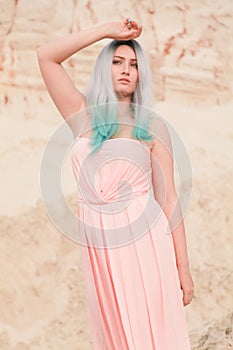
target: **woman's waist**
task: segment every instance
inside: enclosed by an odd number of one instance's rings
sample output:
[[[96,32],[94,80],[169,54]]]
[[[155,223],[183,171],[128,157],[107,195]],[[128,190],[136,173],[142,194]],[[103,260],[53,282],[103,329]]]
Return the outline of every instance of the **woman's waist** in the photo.
[[[146,190],[135,191],[126,193],[120,193],[117,195],[112,196],[107,194],[107,193],[102,192],[93,194],[79,194],[78,202],[81,204],[86,204],[101,205],[106,205],[116,203],[114,204],[121,203],[125,203],[133,201],[144,200],[149,197],[147,196],[153,195],[153,191],[152,188],[150,188]]]

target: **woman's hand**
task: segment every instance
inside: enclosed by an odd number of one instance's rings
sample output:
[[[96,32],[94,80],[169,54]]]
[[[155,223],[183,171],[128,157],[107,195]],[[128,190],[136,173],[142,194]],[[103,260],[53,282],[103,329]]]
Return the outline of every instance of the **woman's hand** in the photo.
[[[108,38],[116,40],[128,40],[135,39],[140,36],[140,35],[142,31],[142,26],[140,25],[135,21],[128,18],[127,18],[122,22],[112,22],[104,24],[104,29],[106,34],[106,38]]]
[[[183,305],[185,306],[189,304],[192,300],[194,291],[194,285],[190,272],[188,268],[179,267],[178,270],[179,277],[180,281],[180,285],[183,292]]]

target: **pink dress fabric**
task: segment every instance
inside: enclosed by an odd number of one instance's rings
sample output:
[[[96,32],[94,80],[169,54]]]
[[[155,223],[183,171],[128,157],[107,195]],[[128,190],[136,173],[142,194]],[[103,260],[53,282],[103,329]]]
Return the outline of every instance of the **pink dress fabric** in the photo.
[[[132,139],[118,138],[105,141],[100,150],[95,154],[88,158],[88,154],[91,150],[88,138],[80,137],[75,141],[71,155],[73,171],[78,187],[78,216],[77,241],[81,242],[80,247],[87,295],[89,318],[93,339],[94,350],[191,350],[182,298],[183,294],[180,285],[176,263],[172,235],[168,233],[169,225],[166,217],[153,196],[151,160],[151,154],[148,146],[145,142]]]

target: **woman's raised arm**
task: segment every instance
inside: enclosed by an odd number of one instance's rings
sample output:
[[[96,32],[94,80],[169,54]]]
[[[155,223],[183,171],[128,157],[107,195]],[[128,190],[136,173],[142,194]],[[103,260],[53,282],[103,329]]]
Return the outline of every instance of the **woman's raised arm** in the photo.
[[[63,67],[61,63],[74,54],[84,48],[102,39],[107,38],[118,40],[129,40],[138,37],[141,33],[142,27],[135,22],[132,22],[130,29],[127,25],[127,20],[120,22],[114,22],[106,23],[90,29],[83,30],[77,33],[72,33],[66,36],[40,46],[37,49],[37,54],[41,73],[49,93],[59,111],[65,120],[86,107],[85,97],[76,87]]]
[[[69,117],[85,107],[85,99],[82,93],[77,89],[61,63],[74,54],[83,48],[103,38],[104,38],[104,31],[101,25],[96,28],[82,31],[77,33],[73,33],[38,47],[37,54],[41,73],[49,93],[57,108],[65,120]]]

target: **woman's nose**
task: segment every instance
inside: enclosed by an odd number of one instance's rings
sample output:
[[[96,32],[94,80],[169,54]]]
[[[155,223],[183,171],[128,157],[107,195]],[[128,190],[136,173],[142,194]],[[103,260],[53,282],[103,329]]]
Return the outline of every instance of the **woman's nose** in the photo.
[[[125,62],[124,66],[123,67],[123,71],[125,74],[129,74],[129,64]]]

